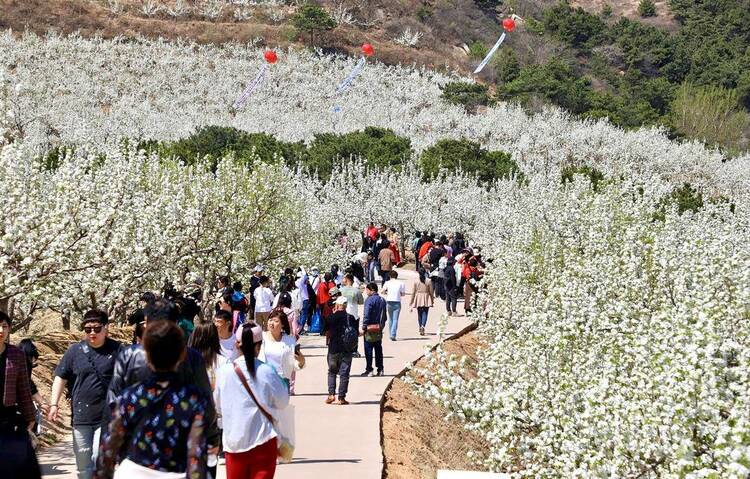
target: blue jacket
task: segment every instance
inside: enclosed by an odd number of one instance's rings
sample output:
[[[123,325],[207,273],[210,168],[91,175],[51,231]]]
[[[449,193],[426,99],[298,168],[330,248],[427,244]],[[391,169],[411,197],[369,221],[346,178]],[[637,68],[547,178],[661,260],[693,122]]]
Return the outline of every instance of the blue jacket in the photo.
[[[367,298],[364,304],[363,329],[365,329],[368,324],[380,324],[382,328],[386,321],[386,302],[384,298],[377,294],[373,294]]]

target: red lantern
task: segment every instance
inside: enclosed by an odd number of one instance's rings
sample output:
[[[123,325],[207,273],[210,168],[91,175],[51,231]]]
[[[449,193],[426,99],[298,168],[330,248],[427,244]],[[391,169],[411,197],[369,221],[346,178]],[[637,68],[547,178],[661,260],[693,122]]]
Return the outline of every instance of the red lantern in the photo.
[[[374,53],[374,49],[372,45],[368,43],[364,43],[366,44],[363,44],[361,49],[364,55],[369,57],[373,55]]]
[[[267,63],[272,64],[276,63],[278,59],[277,54],[272,50],[268,50],[264,52],[264,57],[267,62]]]
[[[511,32],[515,29],[516,25],[515,21],[511,18],[505,18],[502,22],[502,23],[504,30],[510,33]]]

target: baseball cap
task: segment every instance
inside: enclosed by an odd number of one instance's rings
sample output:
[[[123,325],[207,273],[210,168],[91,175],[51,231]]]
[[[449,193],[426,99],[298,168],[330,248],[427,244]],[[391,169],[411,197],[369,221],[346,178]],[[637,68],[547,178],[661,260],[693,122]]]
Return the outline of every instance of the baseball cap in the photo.
[[[254,271],[257,272],[262,272],[264,269],[265,268],[261,265],[259,264],[255,266]]]
[[[329,290],[329,292],[330,296],[334,296],[340,294],[340,291],[338,287],[334,287]]]
[[[335,304],[338,305],[346,305],[347,303],[347,298],[343,296],[341,296],[335,300]]]

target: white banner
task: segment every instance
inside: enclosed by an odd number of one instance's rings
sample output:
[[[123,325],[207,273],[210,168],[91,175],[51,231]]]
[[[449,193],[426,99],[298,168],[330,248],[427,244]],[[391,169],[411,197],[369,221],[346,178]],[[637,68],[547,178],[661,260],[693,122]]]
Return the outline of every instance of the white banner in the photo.
[[[233,107],[235,109],[241,108],[250,96],[260,84],[264,78],[266,72],[268,68],[268,64],[264,63],[255,78],[246,88],[238,99],[234,102]]]
[[[479,65],[474,72],[474,74],[478,74],[483,69],[500,46],[504,40],[506,36],[506,34],[504,31],[498,40]]]

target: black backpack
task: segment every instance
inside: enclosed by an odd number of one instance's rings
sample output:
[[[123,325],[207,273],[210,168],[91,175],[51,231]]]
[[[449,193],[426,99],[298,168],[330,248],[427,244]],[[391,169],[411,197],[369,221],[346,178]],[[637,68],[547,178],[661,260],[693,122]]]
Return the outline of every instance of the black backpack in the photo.
[[[356,325],[356,321],[353,316],[347,314],[345,327],[343,331],[342,340],[345,351],[351,353],[357,351],[358,345],[359,332]]]

